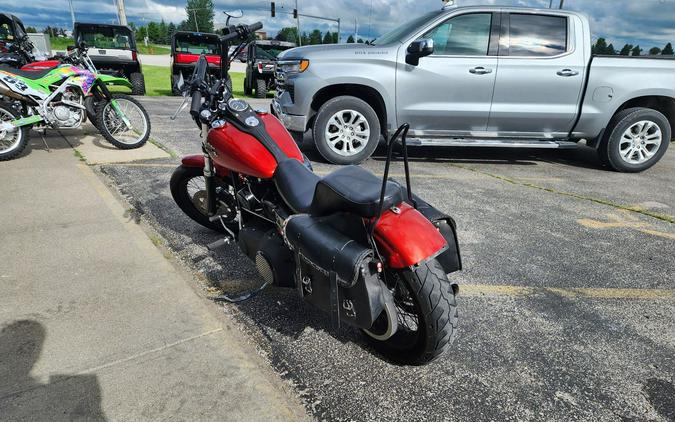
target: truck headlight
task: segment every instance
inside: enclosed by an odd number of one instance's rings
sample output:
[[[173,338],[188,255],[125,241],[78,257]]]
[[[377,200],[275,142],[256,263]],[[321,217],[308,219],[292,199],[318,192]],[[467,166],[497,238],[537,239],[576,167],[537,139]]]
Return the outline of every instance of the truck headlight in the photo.
[[[281,61],[277,63],[281,71],[286,74],[291,74],[302,73],[308,68],[310,63],[309,60],[304,59],[300,60],[295,60]]]

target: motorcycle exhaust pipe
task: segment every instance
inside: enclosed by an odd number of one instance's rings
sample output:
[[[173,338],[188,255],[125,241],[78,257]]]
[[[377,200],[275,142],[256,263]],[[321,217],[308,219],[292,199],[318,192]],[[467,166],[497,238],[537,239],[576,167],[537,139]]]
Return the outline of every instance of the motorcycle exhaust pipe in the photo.
[[[22,95],[11,90],[4,82],[0,81],[0,95],[1,95],[18,100],[23,101],[27,101],[32,103],[32,100]]]

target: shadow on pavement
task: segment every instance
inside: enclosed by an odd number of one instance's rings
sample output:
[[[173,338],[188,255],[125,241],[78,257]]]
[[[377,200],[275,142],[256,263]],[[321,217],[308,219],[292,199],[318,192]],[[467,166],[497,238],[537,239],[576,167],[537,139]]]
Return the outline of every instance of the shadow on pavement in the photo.
[[[83,375],[51,375],[47,383],[42,383],[30,376],[30,372],[40,356],[47,331],[42,324],[33,320],[18,320],[5,325],[0,331],[0,414],[2,420],[45,420],[54,421],[84,419],[94,421],[106,421],[105,416],[101,408],[101,391],[96,375],[91,374]]]

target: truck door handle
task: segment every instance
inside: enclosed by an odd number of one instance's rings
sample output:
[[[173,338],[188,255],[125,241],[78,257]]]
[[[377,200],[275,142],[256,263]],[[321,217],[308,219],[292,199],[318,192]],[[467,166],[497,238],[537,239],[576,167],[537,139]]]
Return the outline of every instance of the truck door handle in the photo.
[[[482,75],[492,73],[492,69],[480,66],[469,70],[470,73],[475,74]]]
[[[579,72],[571,70],[572,69],[564,69],[562,70],[557,72],[558,77],[559,76],[568,77],[576,76],[580,73]]]

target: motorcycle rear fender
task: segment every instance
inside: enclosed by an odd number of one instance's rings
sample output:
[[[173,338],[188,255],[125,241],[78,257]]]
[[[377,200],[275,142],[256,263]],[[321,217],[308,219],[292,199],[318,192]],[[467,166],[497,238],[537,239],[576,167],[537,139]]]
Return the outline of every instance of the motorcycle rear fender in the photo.
[[[204,155],[187,155],[182,160],[182,166],[187,167],[204,168],[205,162]],[[225,177],[229,176],[230,172],[227,168],[218,165],[214,163],[214,167],[217,175],[221,177]]]
[[[128,79],[104,74],[98,74],[97,76],[100,82],[106,85],[120,86],[124,86],[128,88],[132,88],[132,85]]]
[[[422,213],[403,201],[398,207],[398,213],[391,209],[384,212],[378,221],[374,231],[374,237],[379,251],[385,260],[388,267],[395,269],[401,269],[414,266],[441,254],[448,249],[447,241],[437,228]]]

